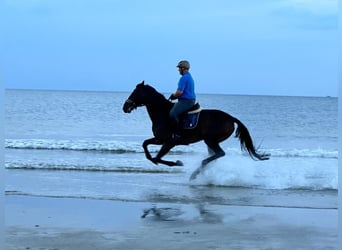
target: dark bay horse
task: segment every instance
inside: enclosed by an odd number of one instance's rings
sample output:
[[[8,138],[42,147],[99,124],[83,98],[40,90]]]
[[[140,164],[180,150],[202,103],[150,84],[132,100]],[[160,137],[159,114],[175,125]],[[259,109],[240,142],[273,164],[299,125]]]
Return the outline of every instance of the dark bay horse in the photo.
[[[253,144],[253,142],[248,130],[243,123],[236,118],[222,111],[205,109],[200,111],[198,125],[192,129],[183,129],[182,140],[177,144],[169,138],[171,127],[169,117],[169,112],[174,104],[166,99],[162,94],[158,92],[150,86],[143,83],[138,84],[123,105],[123,112],[129,113],[136,108],[142,106],[146,106],[150,118],[152,122],[152,129],[154,137],[143,141],[143,147],[146,158],[156,164],[160,163],[170,166],[181,166],[184,164],[180,161],[170,161],[162,160],[162,157],[168,153],[175,145],[186,145],[203,140],[206,144],[210,153],[209,157],[203,160],[201,166],[192,174],[190,179],[194,179],[205,167],[208,163],[218,158],[222,157],[226,154],[218,144],[230,137],[235,130],[234,123],[238,124],[234,135],[239,138],[242,150],[247,151],[252,159],[257,160],[269,160],[269,154],[259,153]],[[156,157],[152,157],[148,149],[149,144],[162,146]]]

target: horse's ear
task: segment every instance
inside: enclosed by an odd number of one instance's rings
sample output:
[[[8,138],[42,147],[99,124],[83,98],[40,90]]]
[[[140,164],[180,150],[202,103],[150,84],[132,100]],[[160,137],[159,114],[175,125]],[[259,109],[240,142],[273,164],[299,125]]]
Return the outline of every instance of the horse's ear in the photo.
[[[137,87],[141,87],[144,86],[144,81],[140,82],[142,83],[137,84],[136,88]]]

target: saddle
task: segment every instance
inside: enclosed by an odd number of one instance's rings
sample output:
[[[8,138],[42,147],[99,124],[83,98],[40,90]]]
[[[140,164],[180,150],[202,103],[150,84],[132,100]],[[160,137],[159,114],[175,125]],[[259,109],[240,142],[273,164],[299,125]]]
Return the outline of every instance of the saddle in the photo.
[[[180,115],[180,124],[183,129],[192,129],[196,127],[199,119],[200,111],[202,110],[199,104],[200,103],[195,103],[191,108],[184,113]]]

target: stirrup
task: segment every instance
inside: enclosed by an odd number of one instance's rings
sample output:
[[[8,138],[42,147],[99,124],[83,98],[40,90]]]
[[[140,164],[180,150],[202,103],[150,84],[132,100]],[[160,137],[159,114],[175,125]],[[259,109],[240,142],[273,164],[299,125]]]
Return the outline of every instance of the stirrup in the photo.
[[[189,145],[189,141],[188,143],[185,138],[181,135],[178,133],[172,133],[170,137],[171,142],[177,145]]]
[[[182,141],[182,136],[180,134],[176,133],[172,133],[171,136],[171,140],[175,142],[179,142]]]

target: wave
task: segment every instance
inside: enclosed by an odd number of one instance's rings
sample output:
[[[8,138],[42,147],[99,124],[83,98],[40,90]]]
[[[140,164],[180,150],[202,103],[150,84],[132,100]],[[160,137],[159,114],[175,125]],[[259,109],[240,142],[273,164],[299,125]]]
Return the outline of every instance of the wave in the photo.
[[[316,149],[266,149],[268,150],[266,151],[270,153],[272,157],[284,157],[288,158],[293,157],[316,158],[323,158],[338,159],[338,150],[330,150],[318,148]]]
[[[5,148],[14,149],[48,150],[61,150],[84,151],[88,151],[119,154],[130,153],[144,153],[141,143],[129,141],[117,141],[110,140],[106,141],[92,140],[65,140],[43,139],[5,139]],[[270,153],[272,157],[281,157],[290,158],[294,157],[313,158],[323,158],[338,159],[338,150],[317,148],[318,149],[304,149],[306,148],[295,149],[297,148],[289,149],[276,148],[278,149],[260,149],[269,153]],[[202,144],[201,147],[192,147],[180,146],[171,150],[171,153],[190,153],[199,152],[201,153],[206,152],[206,148]],[[238,148],[226,148],[225,151],[231,155],[240,155],[244,153]],[[150,153],[157,153],[161,147],[152,145],[149,147]]]
[[[70,165],[66,164],[62,165],[45,163],[32,163],[28,164],[22,163],[5,163],[5,168],[15,170],[35,170],[58,171],[76,171],[99,172],[107,172],[130,173],[134,173],[161,174],[165,174],[180,173],[182,172],[181,168],[173,167],[174,168],[159,166],[144,167],[140,167],[118,166],[112,167],[97,165]]]
[[[95,151],[115,153],[138,153],[143,152],[141,144],[136,143],[132,142],[116,141],[101,141],[79,140],[65,140],[43,139],[5,139],[5,148],[18,149],[25,149],[48,150],[64,150],[87,151]]]
[[[80,161],[75,161],[72,159],[64,159],[60,161],[56,158],[52,159],[48,157],[48,162],[38,159],[36,161],[28,159],[7,159],[5,163],[5,167],[9,172],[9,174],[17,174],[31,176],[30,171],[36,171],[37,175],[50,176],[62,180],[81,175],[91,179],[99,177],[98,173],[103,174],[111,178],[119,177],[117,178],[139,179],[146,174],[146,180],[156,178],[164,183],[175,185],[178,187],[182,185],[200,186],[230,187],[253,189],[280,190],[337,190],[338,186],[338,171],[337,160],[333,159],[323,160],[315,158],[308,159],[304,158],[296,159],[295,158],[289,159],[275,158],[272,160],[263,162],[259,161],[254,161],[242,156],[238,156],[233,158],[223,158],[217,161],[212,162],[194,181],[190,182],[188,180],[191,174],[199,165],[201,159],[200,155],[186,159],[184,167],[170,167],[152,164],[142,156],[137,159],[116,159],[112,161],[105,159],[102,161],[95,159]],[[69,174],[70,170],[76,174]]]
[[[254,161],[243,156],[227,157],[213,162],[200,174],[196,180],[189,183],[188,179],[193,171],[198,167],[202,158],[199,156],[193,156],[185,160],[185,165],[182,167],[170,167],[152,164],[141,155],[136,159],[128,159],[124,158],[111,160],[106,158],[102,160],[102,156],[100,156],[101,160],[91,157],[90,162],[86,159],[83,161],[71,159],[63,159],[61,162],[58,158],[38,159],[7,159],[4,167],[12,173],[28,174],[32,171],[37,171],[37,174],[60,176],[72,179],[74,175],[69,176],[68,171],[74,171],[76,175],[80,174],[87,176],[96,178],[97,173],[115,174],[112,176],[120,176],[121,173],[127,178],[140,178],[141,174],[147,174],[146,178],[155,178],[162,179],[169,184],[173,183],[178,186],[183,184],[188,185],[203,186],[232,187],[253,189],[282,190],[337,190],[338,186],[338,168],[336,159],[327,159],[323,160],[315,158],[307,159],[308,158],[290,159],[274,158],[269,161]]]

